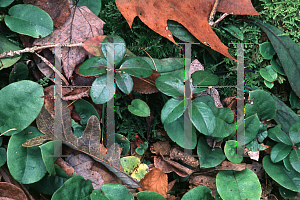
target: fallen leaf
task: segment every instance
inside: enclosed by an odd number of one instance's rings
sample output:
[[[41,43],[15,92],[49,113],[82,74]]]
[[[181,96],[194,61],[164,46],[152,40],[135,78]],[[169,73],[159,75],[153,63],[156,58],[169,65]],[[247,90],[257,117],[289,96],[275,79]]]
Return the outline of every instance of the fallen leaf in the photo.
[[[161,155],[165,156],[170,154],[171,145],[170,145],[169,141],[163,141],[159,140],[161,141],[155,142],[155,143],[150,145],[150,149],[151,153],[157,154],[157,155],[161,154]]]
[[[67,162],[62,159],[63,158],[59,158],[55,161],[55,165],[56,164],[61,168],[62,168],[67,175],[72,176],[75,171],[73,167]]]
[[[153,70],[151,71],[153,71],[152,75],[146,78],[139,78],[131,76],[134,84],[132,90],[139,93],[144,94],[150,94],[155,93],[160,91],[156,88],[155,83],[156,77],[157,79],[160,75],[157,71]]]
[[[263,165],[260,163],[253,161],[252,164],[246,164],[246,168],[250,169],[251,170],[257,175],[259,179],[261,179],[264,173]]]
[[[143,179],[141,179],[140,183],[145,189],[149,191],[153,191],[158,193],[162,195],[162,196],[166,198],[167,197],[168,181],[168,176],[164,173],[163,173],[161,169],[157,168],[153,168],[150,172],[147,173]]]
[[[216,170],[230,170],[241,171],[245,169],[246,165],[246,163],[241,163],[237,164],[227,161],[223,161],[221,164],[221,165],[215,167]]]
[[[167,38],[174,43],[176,43],[170,31],[167,26],[167,20],[173,20],[180,23],[193,35],[201,42],[224,55],[235,60],[229,53],[227,46],[224,45],[213,31],[208,22],[208,18],[216,0],[204,0],[200,1],[192,0],[183,1],[173,0],[166,1],[154,0],[116,0],[115,2],[119,10],[127,21],[131,28],[135,17],[137,16],[150,28],[162,36]],[[254,9],[250,0],[222,0],[218,6],[217,11],[219,12],[237,15],[259,15],[259,13]]]
[[[215,190],[217,189],[216,186],[216,178],[211,176],[205,175],[197,175],[195,176],[191,176],[189,180],[189,183],[193,185],[200,186],[205,186],[211,189],[211,190]]]
[[[5,182],[1,182],[0,185],[0,198],[3,199],[6,197],[7,199],[18,200],[22,200],[27,199],[27,197],[22,189],[21,189],[15,185],[10,183]]]
[[[184,163],[195,168],[199,166],[200,164],[200,163],[199,159],[197,159],[191,155],[183,152],[177,148],[173,148],[170,152],[170,158],[174,160],[179,160]]]
[[[69,0],[70,4],[71,14],[68,19],[63,25],[60,29],[55,30],[48,36],[44,38],[40,39],[36,39],[33,45],[44,45],[48,43],[72,43],[70,44],[82,43],[89,39],[99,35],[103,35],[103,26],[105,23],[90,11],[86,6],[82,6],[78,7],[73,5],[73,1]],[[67,78],[71,77],[76,65],[80,64],[85,60],[86,56],[92,56],[82,47],[62,47],[62,65]],[[52,53],[55,54],[55,49],[51,48]]]

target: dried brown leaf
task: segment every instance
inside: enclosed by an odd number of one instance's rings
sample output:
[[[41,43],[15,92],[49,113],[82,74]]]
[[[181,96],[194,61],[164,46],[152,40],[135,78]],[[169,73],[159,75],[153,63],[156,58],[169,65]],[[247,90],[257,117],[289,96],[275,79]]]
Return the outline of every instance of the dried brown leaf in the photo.
[[[18,200],[25,200],[27,199],[26,195],[23,190],[13,184],[4,182],[0,182],[0,198],[4,198],[3,199],[6,197],[8,199]]]
[[[160,141],[156,142],[154,144],[150,145],[150,151],[155,154],[159,155],[160,154],[164,156],[169,155],[170,153],[171,146],[169,142],[170,141]]]
[[[221,164],[221,165],[214,168],[217,170],[230,170],[241,171],[245,169],[246,165],[246,163],[241,163],[237,164],[227,161],[224,160]]]
[[[132,90],[139,93],[144,94],[150,94],[155,93],[160,91],[156,88],[155,83],[156,77],[157,79],[160,75],[157,71],[153,70],[151,71],[153,71],[152,75],[146,78],[141,78],[133,77],[132,75],[133,84],[134,82],[133,88]]]
[[[179,160],[184,163],[195,168],[199,166],[200,164],[200,163],[199,159],[197,159],[191,155],[188,154],[183,152],[177,148],[173,148],[170,153],[170,158],[174,160]]]

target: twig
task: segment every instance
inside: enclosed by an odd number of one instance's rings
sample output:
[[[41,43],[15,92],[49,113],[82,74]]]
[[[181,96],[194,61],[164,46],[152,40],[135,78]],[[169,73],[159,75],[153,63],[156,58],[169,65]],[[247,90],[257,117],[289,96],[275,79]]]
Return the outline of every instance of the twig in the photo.
[[[217,8],[220,2],[220,0],[215,0],[215,3],[212,10],[210,14],[209,21],[209,25],[212,26],[216,23],[213,22],[214,18],[215,14],[216,14]]]
[[[212,26],[215,27],[216,27],[217,24],[223,19],[230,14],[226,13],[225,13],[217,20],[216,20]]]
[[[0,59],[3,58],[8,57],[12,57],[16,55],[20,55],[22,53],[33,53],[40,50],[48,48],[52,48],[57,46],[57,44],[47,44],[49,45],[42,46],[38,47],[40,46],[35,46],[31,48],[26,48],[22,50],[13,51],[11,50],[8,52],[4,52],[1,54],[0,55]],[[62,48],[63,47],[72,47],[83,46],[83,43],[71,44],[67,44],[67,43],[65,44],[60,44]]]
[[[87,90],[81,93],[74,95],[63,97],[61,98],[65,101],[70,100],[75,100],[80,99],[84,97],[88,97],[89,95],[89,93],[90,89]]]
[[[65,77],[50,63],[47,59],[40,55],[36,53],[35,54],[43,60],[54,72],[58,74],[61,79],[63,80],[67,87],[68,85],[69,87],[69,84]]]

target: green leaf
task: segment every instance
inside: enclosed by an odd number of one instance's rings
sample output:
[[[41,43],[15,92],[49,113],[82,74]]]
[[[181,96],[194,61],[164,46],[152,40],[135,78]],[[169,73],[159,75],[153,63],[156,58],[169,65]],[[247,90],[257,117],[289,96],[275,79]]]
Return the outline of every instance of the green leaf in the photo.
[[[260,47],[260,52],[261,54],[264,58],[269,60],[273,58],[273,57],[276,53],[271,43],[269,42],[264,42],[264,43],[259,45]]]
[[[4,165],[6,163],[7,159],[7,154],[6,149],[1,147],[0,150],[0,167]]]
[[[235,26],[230,24],[230,25],[223,26],[222,28],[228,32],[233,36],[240,40],[243,40],[244,39],[243,34],[243,33],[240,29]]]
[[[79,124],[72,119],[71,120],[71,126],[74,132],[74,134],[77,138],[81,137],[84,131],[84,127],[83,129],[82,125]]]
[[[218,76],[209,71],[197,71],[192,74],[193,85],[196,86],[203,86],[214,85],[218,84]]]
[[[128,139],[124,136],[120,134],[115,134],[115,139],[116,143],[118,143],[120,147],[124,148],[123,149],[121,155],[123,155],[127,154],[130,149],[130,143]]]
[[[165,104],[161,111],[161,120],[163,124],[167,124],[172,122],[179,118],[184,112],[185,110],[185,104],[186,104],[185,100],[178,100],[174,98],[170,98]]]
[[[224,159],[225,161],[225,156],[221,148],[218,148],[210,149],[204,137],[200,137],[198,141],[197,149],[197,153],[199,157],[200,161],[200,167],[203,168],[210,168],[215,167],[220,164]]]
[[[150,65],[142,58],[140,57],[126,57],[120,68],[122,74],[123,72],[127,73],[130,75],[140,78],[146,78],[150,76],[153,72]]]
[[[14,51],[21,50],[21,48],[8,40],[5,36],[1,35],[0,36],[0,44],[1,42],[0,50],[0,54],[2,54],[4,52],[9,52],[10,50]],[[14,55],[16,56],[5,58],[1,58],[2,66],[0,62],[0,70],[7,68],[11,66],[17,62],[21,57],[21,55]]]
[[[294,169],[291,164],[289,158],[290,160],[290,156],[286,157],[283,161],[285,168],[289,171],[295,170]]]
[[[205,135],[213,135],[215,127],[216,127],[217,123],[216,117],[209,106],[203,102],[199,101],[193,101],[192,105],[191,106],[192,110],[189,112],[189,116],[193,124],[199,132],[203,133]]]
[[[42,86],[32,81],[25,80],[10,84],[0,90],[0,134],[10,129],[15,128],[18,130],[12,130],[4,135],[9,136],[18,133],[31,124],[35,119],[38,115],[43,105],[45,99],[40,96],[44,96],[43,90]]]
[[[245,146],[247,147],[249,151],[262,151],[266,149],[267,149],[267,148],[263,146],[256,141],[256,139],[252,141]]]
[[[290,103],[293,108],[295,108],[300,109],[300,98],[296,95],[294,91],[291,91],[289,101],[290,99]]]
[[[182,81],[178,78],[172,75],[162,75],[164,76],[160,76],[155,80],[155,84],[158,90],[165,94],[169,96],[176,97],[180,96],[184,96],[184,85]]]
[[[288,155],[291,151],[292,146],[289,146],[282,143],[279,143],[277,144],[273,147],[272,148],[270,155],[270,157],[272,161],[272,162],[276,163],[282,160],[288,156]]]
[[[300,81],[300,57],[298,56],[300,51],[300,47],[288,36],[284,34],[283,36],[284,32],[273,26],[269,24],[264,24],[260,22],[262,21],[256,20],[257,23],[267,35],[275,50],[277,54],[284,69],[284,71],[293,90],[294,90],[298,97],[300,97],[300,87],[299,89]]]
[[[291,125],[300,120],[296,113],[290,109],[287,105],[280,100],[274,95],[272,95],[273,99],[275,100],[276,106],[276,114],[274,118],[277,124],[281,124],[282,128],[283,131],[287,133],[289,132],[289,129]]]
[[[290,138],[286,133],[281,130],[281,126],[280,124],[271,129],[269,129],[269,134],[268,136],[273,140],[279,142],[281,142],[287,145],[293,145],[293,143]]]
[[[133,81],[131,77],[128,73],[116,73],[115,76],[115,80],[117,85],[121,91],[128,95],[131,93],[133,86]]]
[[[6,7],[10,5],[14,0],[1,0],[0,3],[0,7]]]
[[[195,128],[192,125],[192,133],[185,133],[184,130],[184,118],[182,115],[181,117],[174,121],[174,122],[167,124],[164,125],[165,130],[166,130],[168,135],[172,141],[176,142],[180,147],[187,149],[193,149],[196,147],[197,141],[197,137]],[[187,141],[185,141],[185,136],[187,139]]]
[[[291,126],[289,130],[289,136],[292,141],[293,145],[294,144],[300,143],[300,121],[298,121],[293,124]]]
[[[266,80],[264,80],[264,84],[269,88],[272,89],[274,85],[274,83],[272,82],[270,82]]]
[[[116,183],[106,183],[101,187],[102,193],[106,198],[101,198],[101,200],[103,199],[114,200],[132,200],[133,198],[133,196],[131,192],[129,192],[126,186]]]
[[[225,143],[224,151],[226,156],[226,157],[230,162],[237,163],[241,163],[243,159],[243,156],[239,153],[244,151],[240,143],[236,141],[232,140],[230,140]]]
[[[7,151],[7,164],[10,172],[14,179],[23,184],[28,184],[36,182],[42,179],[46,172],[46,168],[43,162],[42,156],[39,147],[24,147],[21,145],[28,140],[35,137],[43,135],[36,127],[30,126],[18,134],[12,136],[9,141]]]
[[[65,200],[84,199],[88,198],[91,193],[92,193],[93,189],[92,183],[90,179],[86,180],[81,176],[77,175],[75,175],[64,183],[53,195],[51,199],[52,200],[60,200],[64,199]]]
[[[300,173],[300,151],[299,149],[296,149],[292,150],[292,151],[289,156],[289,159],[290,163],[294,170],[295,170]]]
[[[282,197],[284,197],[286,199],[291,199],[295,197],[296,197],[297,193],[297,192],[292,191],[285,188],[281,186],[279,187],[279,191]]]
[[[107,75],[103,75],[95,79],[93,83],[91,88],[90,93],[92,99],[95,104],[103,104],[105,103],[114,97],[115,91],[116,88],[114,86],[114,91],[108,91],[107,86]]]
[[[130,175],[135,169],[137,167],[140,165],[140,159],[138,157],[132,156],[125,156],[127,157],[122,157],[120,160],[120,162],[124,170],[124,172]]]
[[[77,99],[73,104],[75,107],[75,111],[79,114],[81,119],[80,121],[81,125],[86,126],[89,118],[93,115],[95,115],[100,121],[100,118],[96,110],[92,104],[87,101],[82,99]]]
[[[249,94],[249,100],[253,100],[253,104],[246,104],[245,109],[246,117],[250,116],[256,113],[257,113],[260,120],[273,119],[275,115],[276,111],[275,102],[272,98],[270,94],[264,91],[260,90],[254,90],[256,91],[251,91]]]
[[[87,6],[89,9],[90,10],[97,16],[98,16],[101,10],[101,0],[92,0],[94,1],[86,0],[79,0],[77,4],[77,6]]]
[[[131,105],[128,105],[128,109],[132,114],[142,117],[146,117],[150,116],[150,110],[147,104],[143,101],[139,99],[134,99],[131,103]]]
[[[285,168],[282,162],[277,163],[273,163],[271,160],[269,155],[266,155],[263,159],[263,166],[268,175],[274,180],[282,186],[286,188],[296,192],[300,192],[300,173],[296,172],[295,170],[289,171]]]
[[[211,190],[208,187],[204,186],[199,186],[190,190],[186,193],[184,195],[181,200],[194,200],[199,199],[204,200],[214,200]]]
[[[156,192],[150,191],[142,191],[140,192],[136,195],[138,199],[139,200],[166,200],[162,195]]]
[[[274,71],[272,67],[271,66],[271,65],[266,66],[268,67],[262,68],[260,70],[260,74],[263,78],[269,82],[272,82],[276,80],[278,75],[276,71]]]
[[[199,42],[184,26],[177,22],[172,20],[167,20],[167,24],[168,28],[172,34],[174,36],[183,41],[188,42]]]
[[[99,57],[95,56],[95,57],[90,58],[83,63],[80,67],[79,69],[79,73],[86,76],[90,76],[101,75],[106,74],[107,70],[107,61],[105,58],[101,57]]]
[[[53,32],[53,22],[50,16],[43,10],[36,6],[35,6],[28,4],[19,4],[10,8],[9,13],[9,15],[5,16],[4,21],[5,19],[5,24],[13,31],[18,33],[30,36],[34,38],[40,38],[48,36],[49,34]]]
[[[270,62],[271,65],[273,69],[274,70],[278,73],[282,75],[286,75],[285,74],[284,70],[278,58],[276,59],[273,58]]]
[[[254,172],[247,168],[246,168],[242,171],[231,171],[233,170],[225,171],[220,171],[217,175],[216,180],[217,190],[222,199],[227,200],[247,200],[245,199],[254,200],[260,200],[260,198],[262,191],[260,183],[257,176]]]
[[[55,170],[54,163],[57,159],[59,157],[54,157],[54,155],[60,155],[60,152],[58,152],[60,149],[54,149],[55,145],[54,143],[57,142],[58,144],[57,146],[61,144],[60,141],[50,141],[38,147],[41,149],[42,157],[43,160],[47,170],[49,174],[55,176]],[[56,152],[54,151],[56,150]]]
[[[258,118],[257,114],[250,116],[246,118],[244,122],[245,130],[245,144],[247,144],[249,143],[256,138],[258,131],[260,127],[260,122]]]
[[[114,51],[114,65],[117,66],[121,63],[125,55],[126,51],[126,44],[124,40],[124,39],[119,36],[115,35],[114,36],[110,35],[108,35],[102,42],[101,49],[104,56],[107,60],[107,43],[114,43],[114,50],[113,48],[111,53],[112,55]]]
[[[27,78],[28,76],[29,71],[26,65],[22,63],[17,63],[19,64],[16,64],[10,74],[9,79],[9,83],[17,82],[23,80]]]
[[[139,181],[149,172],[149,168],[148,165],[147,165],[143,163],[141,164],[135,169],[131,175],[131,177],[137,179],[135,180]]]

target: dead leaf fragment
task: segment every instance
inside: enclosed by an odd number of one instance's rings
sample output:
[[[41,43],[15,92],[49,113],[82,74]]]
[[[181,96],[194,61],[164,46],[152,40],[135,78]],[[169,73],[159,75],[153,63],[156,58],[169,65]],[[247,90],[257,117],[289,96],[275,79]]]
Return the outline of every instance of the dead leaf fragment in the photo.
[[[183,152],[177,148],[173,148],[170,153],[170,158],[175,160],[179,160],[184,163],[195,168],[198,167],[199,167],[200,163],[199,159],[197,159],[194,157],[188,154]]]
[[[246,165],[246,163],[241,163],[237,164],[224,160],[221,164],[220,166],[216,166],[215,169],[218,170],[230,170],[241,171],[245,169]]]
[[[5,182],[0,182],[0,198],[5,199],[5,198],[15,200],[26,200],[27,198],[23,190],[13,184]]]
[[[153,70],[151,71],[153,71],[152,75],[146,78],[139,78],[131,76],[134,84],[132,90],[139,93],[144,94],[150,94],[155,93],[160,91],[156,88],[155,83],[156,77],[157,79],[160,75],[157,71]]]
[[[211,176],[203,175],[196,175],[198,176],[194,176],[190,177],[189,183],[193,185],[200,186],[205,186],[211,189],[211,190],[215,190],[217,189],[216,186],[216,178]]]
[[[160,154],[164,156],[169,155],[170,153],[171,146],[169,142],[170,141],[161,141],[160,139],[160,141],[153,143],[155,144],[150,145],[150,149],[151,153],[154,153],[158,155]]]
[[[168,178],[166,174],[162,172],[162,170],[158,168],[154,168],[149,172],[147,173],[143,179],[141,179],[140,183],[145,189],[149,191],[153,191],[158,193],[162,195],[162,196],[166,198],[167,197],[168,183]]]
[[[55,161],[55,165],[56,164],[61,168],[62,168],[67,175],[72,176],[75,171],[73,167],[67,162],[62,159],[63,158],[59,158]]]

